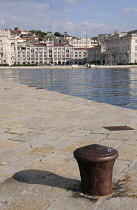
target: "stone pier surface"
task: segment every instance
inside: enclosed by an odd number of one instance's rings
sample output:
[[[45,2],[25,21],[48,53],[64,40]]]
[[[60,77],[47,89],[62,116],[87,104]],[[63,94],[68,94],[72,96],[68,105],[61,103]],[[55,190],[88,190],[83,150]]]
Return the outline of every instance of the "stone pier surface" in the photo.
[[[50,91],[39,89],[0,79],[1,88],[0,93],[0,187],[0,209],[5,210],[46,210],[81,210],[85,209],[96,210],[132,210],[136,209],[137,203],[137,111],[114,106],[107,104],[100,103]],[[113,173],[113,184],[114,194],[104,197],[92,197],[87,195],[83,195],[80,190],[80,178],[78,166],[73,156],[73,151],[79,147],[88,145],[90,144],[98,144],[112,147],[118,150],[119,156],[115,163]],[[128,126],[134,130],[109,130],[103,127],[109,126]]]

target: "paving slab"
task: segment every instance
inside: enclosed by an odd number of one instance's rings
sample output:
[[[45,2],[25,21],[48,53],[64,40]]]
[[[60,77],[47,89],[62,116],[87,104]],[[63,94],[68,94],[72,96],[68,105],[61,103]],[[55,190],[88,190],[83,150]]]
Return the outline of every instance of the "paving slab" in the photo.
[[[132,210],[136,209],[137,201],[137,199],[135,198],[124,198],[118,197],[120,198],[113,197],[115,198],[110,198],[103,200],[103,202],[95,208],[93,209],[96,210],[119,210],[117,209],[122,210],[127,210],[131,209]]]

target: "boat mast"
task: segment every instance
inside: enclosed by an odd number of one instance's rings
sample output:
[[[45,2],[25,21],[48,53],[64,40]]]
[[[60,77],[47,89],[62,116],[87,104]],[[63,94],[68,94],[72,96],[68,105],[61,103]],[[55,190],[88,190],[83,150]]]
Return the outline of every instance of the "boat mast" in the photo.
[[[87,47],[87,28],[86,30],[86,49]]]
[[[86,30],[86,59],[85,59],[87,63],[87,28]]]

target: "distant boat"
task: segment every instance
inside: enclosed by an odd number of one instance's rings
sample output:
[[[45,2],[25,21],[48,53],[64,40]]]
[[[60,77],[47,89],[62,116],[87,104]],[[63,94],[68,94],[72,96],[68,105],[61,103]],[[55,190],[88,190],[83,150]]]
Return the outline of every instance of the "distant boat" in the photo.
[[[83,66],[86,67],[90,68],[95,67],[95,64],[89,64],[87,63]]]
[[[72,68],[78,68],[78,64],[74,64],[73,63]]]
[[[95,64],[91,64],[91,67],[95,67]]]

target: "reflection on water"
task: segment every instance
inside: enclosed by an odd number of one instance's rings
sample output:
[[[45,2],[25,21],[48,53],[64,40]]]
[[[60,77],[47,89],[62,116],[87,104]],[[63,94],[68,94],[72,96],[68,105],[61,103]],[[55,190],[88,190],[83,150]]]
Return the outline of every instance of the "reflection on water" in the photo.
[[[132,68],[128,69],[28,69],[0,70],[0,76],[6,80],[6,81],[10,80],[16,82],[28,85],[32,85],[37,87],[55,91],[62,93],[68,94],[81,97],[99,102],[103,102],[115,105],[129,108],[133,109],[137,109],[137,69]]]

